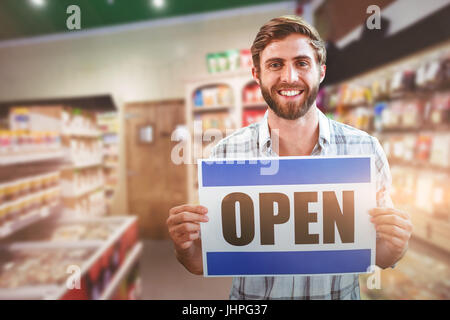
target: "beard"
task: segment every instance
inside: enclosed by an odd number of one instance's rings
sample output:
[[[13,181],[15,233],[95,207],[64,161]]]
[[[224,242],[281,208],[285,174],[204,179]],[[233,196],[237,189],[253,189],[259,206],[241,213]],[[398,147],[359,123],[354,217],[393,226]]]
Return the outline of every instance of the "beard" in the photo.
[[[264,86],[260,78],[261,92],[264,99],[268,105],[271,110],[279,117],[288,120],[295,120],[305,115],[309,111],[311,107],[314,103],[318,94],[319,84],[314,85],[311,89],[305,87],[300,85],[276,85],[270,89]],[[279,96],[278,91],[282,89],[287,90],[303,90],[304,97],[303,102],[286,102],[282,103],[277,96]]]

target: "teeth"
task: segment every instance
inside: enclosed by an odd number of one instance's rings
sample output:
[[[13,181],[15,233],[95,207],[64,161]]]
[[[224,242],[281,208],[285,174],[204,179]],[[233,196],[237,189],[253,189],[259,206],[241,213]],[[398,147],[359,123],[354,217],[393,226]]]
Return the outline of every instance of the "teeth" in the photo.
[[[279,93],[281,93],[281,95],[286,96],[292,96],[297,95],[301,92],[297,90],[293,90],[287,91],[283,90]]]

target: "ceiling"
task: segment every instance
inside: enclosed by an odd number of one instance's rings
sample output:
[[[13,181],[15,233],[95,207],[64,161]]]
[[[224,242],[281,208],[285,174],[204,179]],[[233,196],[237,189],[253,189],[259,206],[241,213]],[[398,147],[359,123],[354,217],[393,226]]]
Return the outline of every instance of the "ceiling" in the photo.
[[[276,0],[0,0],[0,41],[47,35],[64,32],[77,32],[68,30],[66,25],[67,19],[71,16],[66,11],[69,6],[74,4],[80,6],[81,16],[81,26],[82,30],[158,19],[193,14],[203,13],[255,5],[266,4],[286,1]],[[157,7],[158,3],[163,3],[162,7]]]

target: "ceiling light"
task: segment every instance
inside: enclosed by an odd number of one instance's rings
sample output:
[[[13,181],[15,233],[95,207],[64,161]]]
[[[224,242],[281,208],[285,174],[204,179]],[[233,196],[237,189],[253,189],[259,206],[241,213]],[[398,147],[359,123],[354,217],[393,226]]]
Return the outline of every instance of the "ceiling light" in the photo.
[[[31,4],[37,7],[41,7],[45,5],[46,4],[45,0],[31,0]]]
[[[165,4],[165,0],[152,0],[152,3],[154,7],[158,8],[162,8]]]

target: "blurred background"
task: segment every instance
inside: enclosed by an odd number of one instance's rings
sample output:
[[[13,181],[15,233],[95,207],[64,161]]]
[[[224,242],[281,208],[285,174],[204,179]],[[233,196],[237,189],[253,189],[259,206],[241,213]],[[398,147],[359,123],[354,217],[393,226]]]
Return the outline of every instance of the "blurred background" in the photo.
[[[327,74],[318,95],[317,106],[329,117],[367,131],[379,139],[388,157],[393,177],[392,197],[395,205],[412,215],[414,231],[407,254],[395,268],[381,271],[379,281],[360,275],[362,299],[450,299],[450,126],[450,0],[301,0],[297,1],[241,0],[182,1],[176,0],[1,0],[0,5],[0,299],[227,299],[232,281],[228,278],[205,278],[192,275],[176,261],[165,223],[171,206],[198,201],[195,159],[207,157],[216,140],[201,133],[208,128],[221,137],[259,120],[267,108],[251,75],[250,47],[259,28],[270,19],[285,14],[298,14],[317,28],[328,46]],[[379,28],[370,29],[366,21],[377,14],[367,8],[376,4],[380,9]]]

